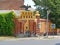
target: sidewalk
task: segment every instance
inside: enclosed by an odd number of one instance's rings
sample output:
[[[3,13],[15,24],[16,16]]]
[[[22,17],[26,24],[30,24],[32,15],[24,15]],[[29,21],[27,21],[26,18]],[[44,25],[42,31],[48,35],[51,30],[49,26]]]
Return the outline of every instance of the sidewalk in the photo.
[[[56,39],[60,39],[60,36],[48,36],[48,38],[45,36],[40,36],[36,37],[30,37],[22,38],[10,37],[0,37],[0,41],[7,40],[49,40]]]
[[[0,41],[4,40],[8,40],[17,39],[15,37],[7,36],[0,36]]]

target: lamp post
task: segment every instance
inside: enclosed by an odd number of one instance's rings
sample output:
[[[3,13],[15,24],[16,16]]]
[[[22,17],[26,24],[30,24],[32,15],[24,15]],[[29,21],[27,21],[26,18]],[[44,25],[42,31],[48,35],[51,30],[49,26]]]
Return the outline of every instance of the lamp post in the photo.
[[[48,22],[49,20],[48,16],[50,12],[50,10],[47,10],[47,16],[46,27],[46,31],[47,35],[46,35],[48,39],[48,29],[49,31],[48,27],[49,28],[48,24],[49,26]]]

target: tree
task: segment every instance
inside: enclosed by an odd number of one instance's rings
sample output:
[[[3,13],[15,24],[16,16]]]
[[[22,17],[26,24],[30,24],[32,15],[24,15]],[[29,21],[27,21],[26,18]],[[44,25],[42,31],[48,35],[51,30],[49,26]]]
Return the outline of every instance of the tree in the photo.
[[[45,19],[47,14],[47,9],[49,9],[51,11],[49,15],[49,18],[52,23],[56,24],[56,26],[57,28],[60,28],[60,18],[59,17],[60,16],[60,0],[33,0],[35,4],[35,6],[40,6],[41,7],[40,9],[42,10],[43,7],[43,12],[40,11],[41,14],[43,13],[44,16],[45,16]],[[43,12],[44,12],[44,13]],[[43,17],[42,18],[43,18]]]

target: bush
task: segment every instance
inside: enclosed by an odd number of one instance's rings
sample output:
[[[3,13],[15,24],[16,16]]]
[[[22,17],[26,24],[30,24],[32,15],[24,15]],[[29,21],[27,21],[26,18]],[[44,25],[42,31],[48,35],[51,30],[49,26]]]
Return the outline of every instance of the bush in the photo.
[[[1,13],[0,16],[0,36],[10,36],[14,34],[13,32],[14,32],[13,28],[14,30],[14,20],[13,22],[14,16],[14,12],[10,11],[12,12],[6,13]]]

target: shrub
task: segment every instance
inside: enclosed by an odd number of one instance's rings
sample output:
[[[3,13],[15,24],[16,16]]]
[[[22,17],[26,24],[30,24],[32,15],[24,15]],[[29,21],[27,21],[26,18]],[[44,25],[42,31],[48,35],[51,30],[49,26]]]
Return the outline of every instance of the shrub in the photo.
[[[0,36],[10,36],[14,34],[14,20],[13,22],[14,16],[14,12],[12,11],[8,13],[1,13],[0,16]]]

